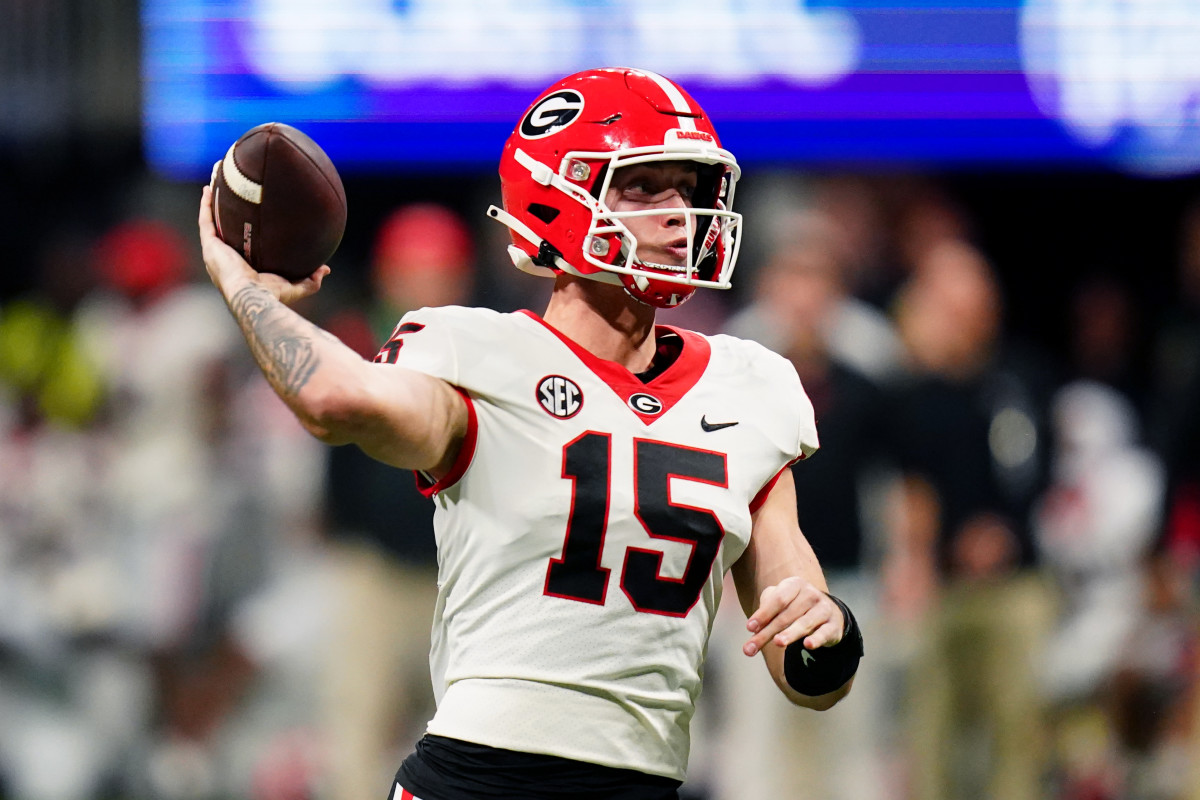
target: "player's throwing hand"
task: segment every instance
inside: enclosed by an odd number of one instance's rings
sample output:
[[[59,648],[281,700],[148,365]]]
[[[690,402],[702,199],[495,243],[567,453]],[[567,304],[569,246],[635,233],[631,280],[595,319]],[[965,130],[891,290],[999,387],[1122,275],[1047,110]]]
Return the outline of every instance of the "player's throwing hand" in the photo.
[[[239,253],[224,242],[217,234],[212,211],[212,189],[206,185],[203,189],[198,221],[203,258],[208,273],[214,284],[228,296],[235,288],[235,284],[253,283],[267,290],[277,299],[286,304],[290,304],[318,292],[324,278],[330,271],[329,266],[322,266],[308,277],[299,282],[293,283],[277,275],[255,272]]]

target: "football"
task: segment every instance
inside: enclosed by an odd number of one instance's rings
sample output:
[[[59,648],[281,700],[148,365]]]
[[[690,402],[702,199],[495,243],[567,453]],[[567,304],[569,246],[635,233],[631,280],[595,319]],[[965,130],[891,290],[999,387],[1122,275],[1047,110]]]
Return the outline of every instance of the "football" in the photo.
[[[240,252],[254,270],[277,274],[291,281],[300,281],[328,261],[341,242],[347,219],[347,205],[343,183],[332,161],[316,142],[297,128],[276,121],[256,126],[242,135],[213,167],[212,179],[214,220],[221,239]]]

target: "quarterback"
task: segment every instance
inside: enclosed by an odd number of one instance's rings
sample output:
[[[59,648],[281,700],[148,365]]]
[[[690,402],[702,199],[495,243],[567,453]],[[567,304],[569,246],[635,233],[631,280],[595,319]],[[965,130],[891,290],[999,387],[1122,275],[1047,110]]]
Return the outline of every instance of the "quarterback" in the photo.
[[[675,798],[687,767],[689,736],[710,630],[728,572],[748,618],[745,656],[760,655],[782,693],[795,704],[823,711],[849,692],[863,646],[846,604],[828,595],[819,564],[799,528],[790,465],[819,447],[812,407],[790,363],[753,342],[655,325],[655,310],[680,305],[699,288],[728,289],[738,252],[741,217],[732,208],[740,170],[702,109],[680,86],[662,76],[634,69],[602,69],[573,74],[544,91],[520,118],[500,157],[503,206],[487,213],[512,231],[511,257],[518,268],[555,281],[545,312],[502,314],[479,308],[425,308],[405,315],[372,363],[286,307],[319,289],[328,267],[297,283],[254,271],[215,235],[207,188],[198,217],[205,261],[267,379],[310,432],[329,444],[353,443],[384,462],[413,471],[435,503],[440,578],[430,663],[438,705],[425,736],[397,772],[393,800],[471,800],[475,798]]]

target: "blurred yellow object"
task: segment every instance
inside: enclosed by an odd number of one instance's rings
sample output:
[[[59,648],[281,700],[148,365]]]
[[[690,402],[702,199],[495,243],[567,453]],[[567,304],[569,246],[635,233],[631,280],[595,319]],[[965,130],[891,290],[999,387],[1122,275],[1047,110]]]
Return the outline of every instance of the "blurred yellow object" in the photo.
[[[39,414],[49,421],[77,427],[87,425],[99,411],[104,395],[103,380],[97,367],[88,360],[80,347],[74,325],[55,311],[33,300],[18,300],[5,307],[0,315],[0,383],[8,384],[17,394],[31,397]]]

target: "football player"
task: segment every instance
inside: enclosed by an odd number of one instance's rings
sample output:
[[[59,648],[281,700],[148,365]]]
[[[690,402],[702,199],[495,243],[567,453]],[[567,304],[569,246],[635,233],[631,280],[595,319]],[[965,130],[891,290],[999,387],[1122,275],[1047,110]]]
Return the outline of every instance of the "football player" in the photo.
[[[817,450],[813,410],[790,363],[757,344],[654,324],[656,309],[678,306],[701,287],[727,289],[738,253],[740,218],[732,207],[740,170],[700,106],[679,85],[650,71],[602,68],[574,74],[545,90],[522,116],[503,150],[500,166],[503,206],[487,213],[512,231],[511,256],[517,268],[555,280],[546,311],[503,314],[480,308],[428,308],[405,314],[372,364],[286,307],[318,290],[328,267],[297,283],[254,271],[215,235],[207,188],[198,218],[205,261],[268,380],[309,431],[330,444],[354,443],[379,460],[413,471],[436,505],[440,592],[433,624],[431,667],[438,707],[425,736],[398,771],[393,800],[473,800],[477,798],[674,798],[685,775],[689,736],[711,624],[729,571],[748,619],[744,654],[760,655],[783,694],[796,705],[826,710],[848,692],[863,648],[849,608],[828,594],[819,564],[799,528],[789,464]]]

